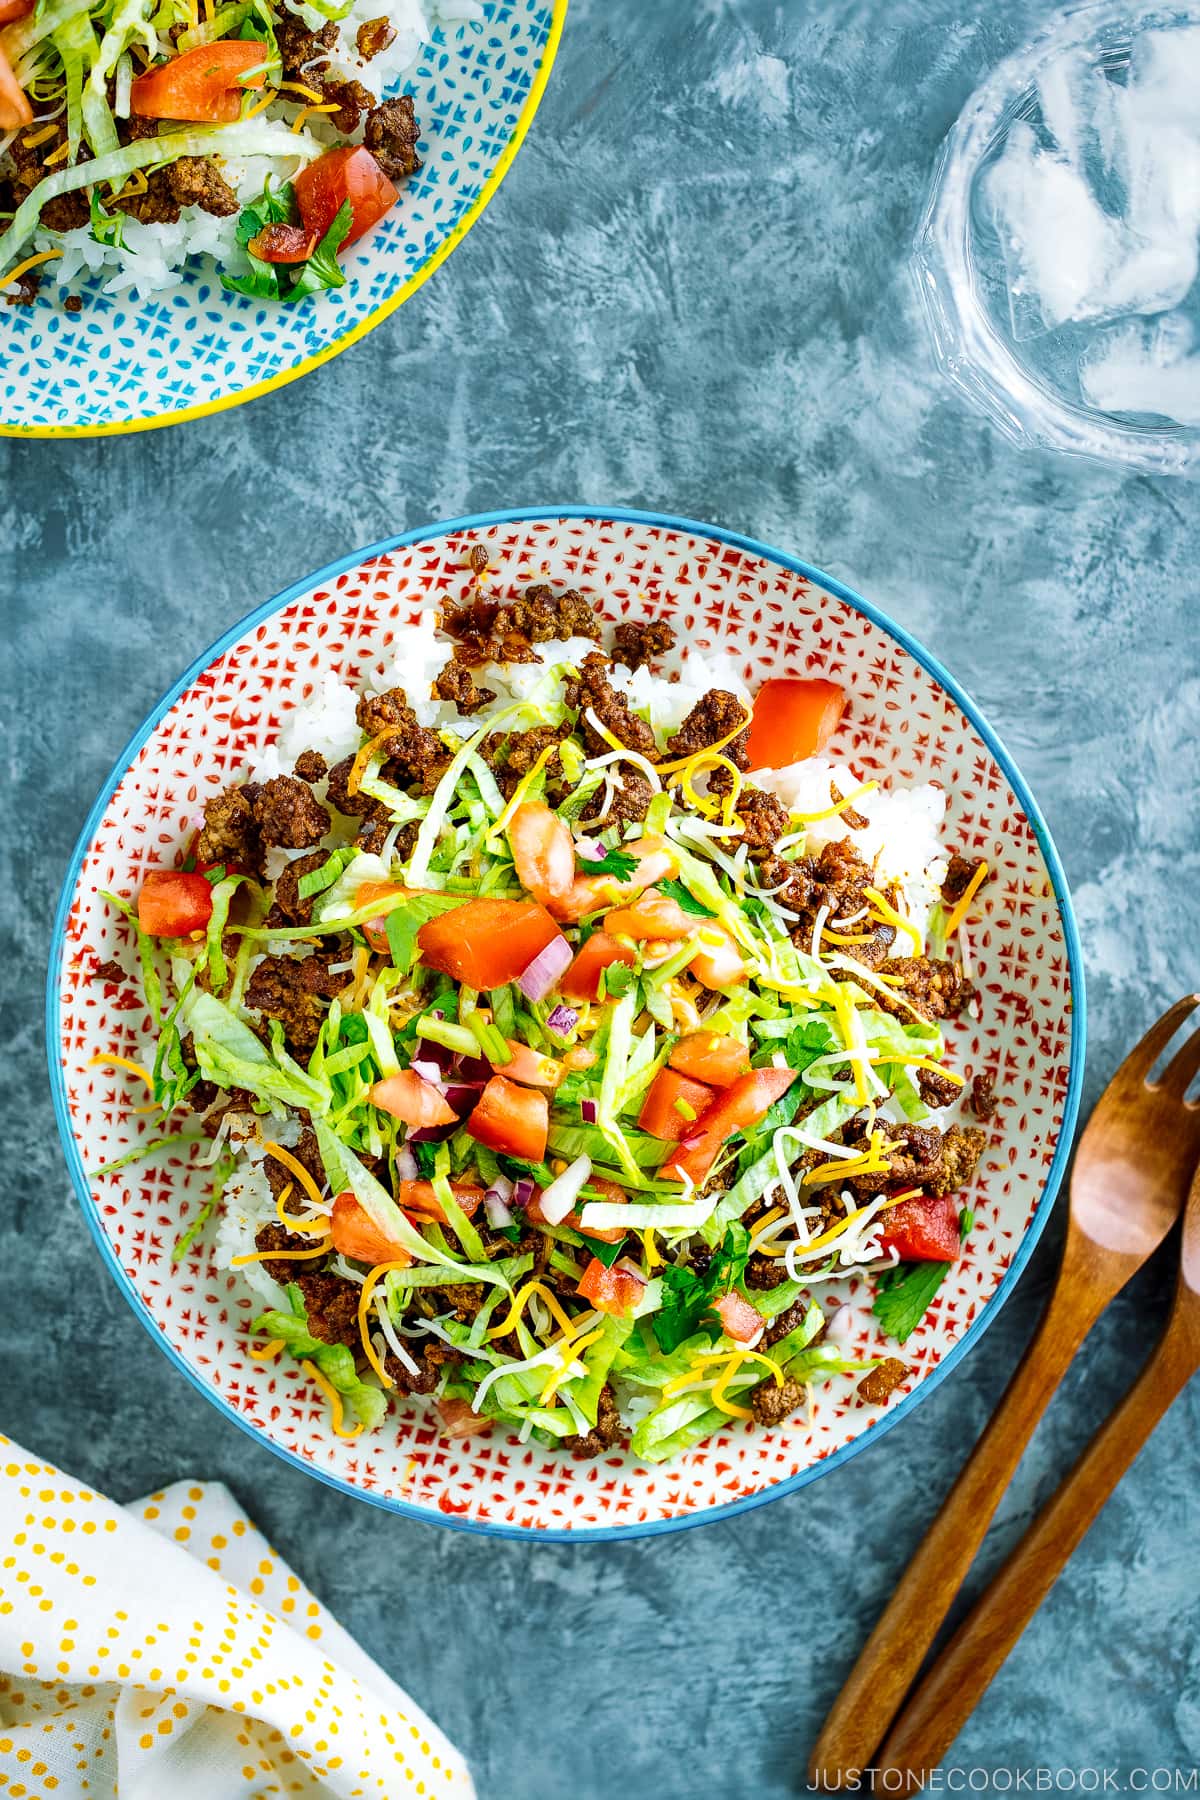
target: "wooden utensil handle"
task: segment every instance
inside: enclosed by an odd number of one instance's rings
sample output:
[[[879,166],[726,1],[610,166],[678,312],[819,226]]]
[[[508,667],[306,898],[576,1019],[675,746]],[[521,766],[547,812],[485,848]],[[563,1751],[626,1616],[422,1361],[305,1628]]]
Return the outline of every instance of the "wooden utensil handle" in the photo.
[[[1166,1410],[1200,1364],[1200,1343],[1189,1341],[1187,1332],[1169,1328],[1141,1375],[1013,1551],[908,1702],[875,1763],[882,1770],[909,1771],[908,1783],[936,1768],[1043,1599]],[[889,1786],[884,1778],[885,1792],[903,1793],[906,1785]]]
[[[1079,1261],[1087,1255],[1070,1240],[1056,1287],[1041,1323],[998,1406],[877,1623],[826,1720],[810,1762],[810,1779],[816,1786],[844,1787],[851,1772],[871,1767],[874,1753],[884,1739],[958,1590],[1035,1427],[1078,1348],[1108,1298],[1081,1276]]]

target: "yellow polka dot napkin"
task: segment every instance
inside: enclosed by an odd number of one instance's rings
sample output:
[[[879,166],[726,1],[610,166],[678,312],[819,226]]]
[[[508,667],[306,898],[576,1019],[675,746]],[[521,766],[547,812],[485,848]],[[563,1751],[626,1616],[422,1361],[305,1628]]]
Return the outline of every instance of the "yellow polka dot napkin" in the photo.
[[[315,1800],[472,1800],[474,1788],[463,1760],[434,1724],[361,1650],[272,1550],[223,1485],[183,1482],[123,1509],[0,1437],[0,1800],[285,1800],[296,1794]]]

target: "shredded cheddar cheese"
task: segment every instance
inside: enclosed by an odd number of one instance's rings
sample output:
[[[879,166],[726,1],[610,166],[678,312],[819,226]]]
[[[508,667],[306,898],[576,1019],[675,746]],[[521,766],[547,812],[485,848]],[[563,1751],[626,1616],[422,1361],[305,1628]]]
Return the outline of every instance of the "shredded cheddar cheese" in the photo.
[[[387,1373],[376,1351],[370,1335],[369,1319],[374,1290],[380,1279],[390,1272],[404,1269],[411,1266],[412,1258],[405,1256],[403,1260],[394,1260],[378,1264],[371,1269],[361,1288],[357,1312],[357,1321],[363,1350],[368,1362],[385,1387],[394,1387],[394,1381]]]
[[[22,139],[24,147],[33,149],[53,138],[56,134],[58,128],[56,122],[52,122]]]
[[[546,1404],[552,1399],[559,1385],[568,1375],[573,1364],[584,1351],[604,1336],[603,1327],[590,1331],[573,1342],[562,1342],[560,1365],[553,1372],[543,1388],[539,1397],[540,1404]]]
[[[260,1140],[267,1155],[284,1166],[296,1179],[313,1205],[320,1209],[324,1204],[323,1197],[309,1172],[299,1160],[288,1150],[275,1142],[266,1139]]]
[[[240,1267],[250,1263],[272,1260],[311,1260],[327,1255],[331,1247],[331,1240],[327,1235],[322,1242],[312,1249],[293,1251],[279,1249],[275,1250],[269,1249],[237,1256],[231,1259],[230,1267]]]
[[[274,1360],[284,1348],[284,1340],[276,1338],[270,1340],[262,1345],[254,1345],[249,1347],[248,1353],[253,1360],[264,1362]]]
[[[748,706],[744,718],[732,729],[721,738],[700,752],[693,752],[672,762],[661,763],[656,766],[660,776],[672,775],[687,768],[700,756],[710,757],[715,753],[722,751],[752,723],[753,710]]]
[[[362,1421],[352,1428],[345,1427],[342,1400],[339,1393],[310,1360],[304,1359],[300,1366],[316,1384],[326,1398],[330,1407],[331,1425],[335,1434],[348,1439],[357,1438],[365,1428]]]
[[[953,935],[965,917],[970,907],[971,902],[988,875],[988,863],[982,860],[946,922],[945,933],[947,940]]]
[[[121,1068],[138,1077],[153,1091],[154,1083],[152,1075],[140,1064],[128,1058],[113,1054],[98,1054],[90,1059],[86,1067],[108,1066]]]
[[[540,772],[545,768],[551,757],[559,751],[559,744],[557,740],[545,747],[527,773],[522,777],[505,807],[491,830],[489,844],[490,850],[506,831],[516,812],[525,799]]]
[[[853,806],[854,801],[879,788],[878,780],[869,780],[825,810],[811,813],[794,813],[790,816],[801,824],[806,825],[826,820],[837,816]]]
[[[871,905],[876,914],[885,922],[904,932],[912,941],[915,954],[919,955],[923,947],[923,938],[921,932],[912,922],[897,911],[885,897],[875,888],[869,887],[862,890],[864,897]]]
[[[538,1279],[534,1278],[525,1283],[514,1297],[509,1313],[501,1324],[488,1331],[489,1341],[505,1336],[513,1330],[530,1296],[535,1293],[543,1300],[562,1331],[569,1336],[575,1328],[574,1323],[561,1307],[557,1298],[547,1286]]]

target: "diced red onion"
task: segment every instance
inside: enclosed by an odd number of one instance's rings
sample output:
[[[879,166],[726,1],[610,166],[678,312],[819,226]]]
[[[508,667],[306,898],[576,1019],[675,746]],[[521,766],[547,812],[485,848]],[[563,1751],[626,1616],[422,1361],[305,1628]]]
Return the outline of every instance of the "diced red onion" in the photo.
[[[627,1257],[623,1257],[616,1263],[616,1268],[634,1277],[644,1287],[647,1283],[647,1276],[640,1268]]]
[[[574,954],[565,937],[560,932],[532,960],[518,978],[518,985],[526,999],[536,1002],[545,998],[571,963]]]
[[[414,1153],[406,1145],[400,1148],[396,1158],[396,1172],[401,1180],[414,1180],[419,1178],[419,1168]]]
[[[490,1063],[480,1058],[460,1055],[455,1058],[454,1080],[459,1083],[482,1086],[490,1079],[493,1071]]]
[[[479,1086],[462,1083],[446,1083],[443,1090],[444,1097],[448,1105],[461,1115],[466,1112],[474,1109],[479,1097]]]
[[[409,1130],[407,1143],[442,1142],[457,1128],[457,1121],[452,1121],[444,1124]]]
[[[511,1225],[514,1219],[505,1200],[494,1187],[487,1191],[484,1197],[484,1209],[489,1224],[494,1230]]]
[[[587,861],[595,861],[602,860],[606,853],[605,846],[594,838],[576,839],[575,845],[576,855]]]
[[[418,1038],[416,1046],[417,1057],[421,1062],[430,1064],[436,1067],[440,1074],[448,1071],[452,1065],[454,1053],[445,1046],[424,1038]]]
[[[576,1008],[559,1003],[552,1010],[546,1020],[546,1029],[557,1036],[565,1038],[574,1029],[579,1016]]]
[[[520,1207],[525,1207],[533,1196],[535,1185],[531,1178],[520,1178],[515,1184],[511,1197],[511,1204]]]
[[[411,1070],[423,1080],[440,1089],[442,1083],[443,1069],[436,1063],[423,1057],[413,1060],[410,1065]]]
[[[545,1223],[559,1225],[571,1211],[580,1192],[590,1176],[592,1167],[591,1158],[585,1154],[579,1157],[542,1192],[540,1210]]]
[[[512,1199],[515,1185],[512,1179],[502,1173],[498,1173],[490,1184],[490,1191],[496,1193],[506,1204]]]
[[[594,1125],[598,1122],[598,1104],[595,1099],[585,1098],[580,1101],[580,1112],[583,1123]]]

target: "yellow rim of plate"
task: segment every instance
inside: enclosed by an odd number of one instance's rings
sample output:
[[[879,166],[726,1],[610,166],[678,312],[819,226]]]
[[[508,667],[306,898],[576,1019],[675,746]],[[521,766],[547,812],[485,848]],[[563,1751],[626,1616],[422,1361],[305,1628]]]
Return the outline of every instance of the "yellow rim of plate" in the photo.
[[[554,65],[570,0],[552,0],[552,20],[541,62],[511,138],[474,204],[430,259],[392,296],[341,338],[314,355],[263,382],[230,395],[165,414],[102,424],[50,426],[24,426],[0,422],[0,438],[51,439],[129,435],[213,415],[281,388],[311,372],[356,343],[395,312],[449,256],[486,210],[505,178],[537,112]]]

